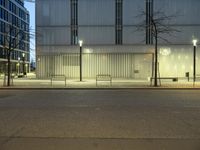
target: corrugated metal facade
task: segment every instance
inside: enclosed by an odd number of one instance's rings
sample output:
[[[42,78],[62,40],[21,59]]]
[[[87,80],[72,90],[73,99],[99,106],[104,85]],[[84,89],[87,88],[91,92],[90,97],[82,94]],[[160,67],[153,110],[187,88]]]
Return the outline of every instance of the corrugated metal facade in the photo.
[[[96,74],[103,73],[109,73],[113,75],[113,77],[128,78],[139,78],[139,76],[146,78],[149,74],[149,69],[151,70],[151,66],[152,58],[150,54],[154,51],[154,47],[150,46],[149,47],[140,45],[136,46],[130,46],[85,46],[83,49],[83,76],[87,78],[91,77],[92,78],[96,76]],[[68,47],[68,53],[64,53],[64,47],[58,50],[63,52],[59,54],[53,53],[54,49],[59,47],[47,47],[53,49],[47,49],[46,54],[37,56],[37,73],[39,78],[47,77],[51,72],[54,74],[65,74],[70,77],[79,77],[79,47]],[[184,46],[177,45],[171,46],[163,45],[159,47],[159,51],[158,58],[159,64],[160,76],[168,77],[172,76],[181,77],[185,77],[185,72],[190,72],[191,77],[193,73],[193,45],[182,45]],[[197,74],[200,74],[200,52],[197,48],[196,69]],[[139,73],[133,74],[134,70],[139,70]],[[162,54],[163,50],[168,52],[168,54]],[[139,50],[142,54],[137,54]],[[73,51],[77,52],[72,55]],[[123,50],[123,53],[119,52]],[[133,67],[130,67],[132,63]]]
[[[142,79],[146,79],[151,76],[152,64],[152,54],[145,54],[123,53],[102,53],[100,54],[94,53],[90,54],[83,54],[82,67],[83,65],[83,77],[86,78],[95,78],[97,74],[109,74],[113,76],[111,77],[118,78],[125,78]],[[52,74],[62,75],[66,75],[69,78],[78,78],[79,76],[79,54],[75,53],[70,53],[68,54],[57,55],[47,56],[40,56],[40,57],[37,68],[38,68],[38,77],[48,77]]]

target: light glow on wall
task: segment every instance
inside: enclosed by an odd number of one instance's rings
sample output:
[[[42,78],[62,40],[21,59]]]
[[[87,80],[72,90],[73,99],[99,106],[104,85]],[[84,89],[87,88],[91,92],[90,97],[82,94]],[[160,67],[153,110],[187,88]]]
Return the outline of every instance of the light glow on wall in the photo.
[[[185,65],[182,65],[182,69],[184,70],[185,69]]]
[[[93,50],[91,49],[84,49],[84,53],[89,53],[87,54],[93,53]]]
[[[190,68],[192,72],[193,70],[193,66],[191,64]]]
[[[164,56],[167,56],[171,54],[171,49],[169,48],[160,48],[160,54]]]

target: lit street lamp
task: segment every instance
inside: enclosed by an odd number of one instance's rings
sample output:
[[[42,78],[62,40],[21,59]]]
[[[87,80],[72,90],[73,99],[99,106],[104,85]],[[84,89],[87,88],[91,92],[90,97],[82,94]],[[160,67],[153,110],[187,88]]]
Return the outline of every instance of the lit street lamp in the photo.
[[[79,40],[80,52],[80,58],[79,56],[80,60],[79,63],[80,61],[80,81],[82,81],[82,49],[83,41],[81,40]]]
[[[194,60],[193,65],[194,68],[193,69],[193,86],[195,84],[196,78],[196,53],[197,41],[195,38],[193,41],[193,62]]]
[[[22,57],[23,65],[23,75],[26,75],[25,70],[25,53],[22,53]]]

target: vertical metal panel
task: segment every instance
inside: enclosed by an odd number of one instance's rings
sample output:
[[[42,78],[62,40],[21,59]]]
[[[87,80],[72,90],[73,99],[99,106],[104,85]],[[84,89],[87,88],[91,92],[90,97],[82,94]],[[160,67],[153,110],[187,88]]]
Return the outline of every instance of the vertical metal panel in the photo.
[[[65,26],[66,27],[38,27],[39,32],[37,39],[38,37],[37,44],[40,45],[63,45],[70,44],[70,28]]]
[[[36,12],[37,18],[36,16],[37,21],[37,25],[43,26],[62,25],[70,25],[70,9],[69,0],[37,0],[36,3]]]
[[[141,12],[142,11],[143,11],[145,7],[145,1],[143,0],[123,0],[123,24],[126,25],[135,25],[139,23],[144,18],[138,18],[140,17],[136,18],[136,16],[138,16]]]
[[[150,76],[146,70],[150,69],[152,68],[146,68],[146,67],[151,67],[151,60],[149,60],[149,62],[145,62],[144,59],[144,54],[142,55],[137,55],[133,65],[132,61],[130,56],[134,56],[134,54],[124,53],[102,53],[96,54],[98,53],[94,53],[92,54],[83,54],[83,77],[86,78],[95,78],[97,74],[110,74],[115,78],[130,78],[132,73],[133,73],[130,66],[134,65],[136,69],[140,70],[140,74],[134,77],[141,78],[145,78],[148,76]],[[49,77],[50,74],[63,74],[70,78],[78,78],[79,76],[79,54],[65,54],[63,55],[45,56],[41,56],[41,59],[39,64],[38,62],[39,67],[38,68],[40,73],[40,77]]]
[[[50,25],[70,25],[70,0],[48,0],[51,2],[50,5]]]
[[[145,32],[143,31],[137,31],[136,27],[134,26],[124,26],[123,29],[123,43],[126,44],[143,44],[145,43],[144,38],[145,40]]]
[[[164,1],[155,1],[155,9],[158,10],[162,9],[167,15],[175,15],[177,16],[173,23],[178,24],[200,24],[200,20],[196,18],[199,18],[199,11],[200,1],[198,0],[166,0]]]
[[[115,0],[79,0],[78,5],[79,26],[80,25],[114,25],[115,23]]]
[[[147,77],[151,76],[152,66],[152,54],[147,54],[125,53],[89,53],[91,54],[83,53],[83,78],[95,78],[96,74],[102,73],[107,74],[111,74],[115,78],[133,78],[138,79],[142,78],[146,79]],[[79,54],[65,53],[67,54],[55,55],[41,55],[37,56],[37,77],[42,78],[49,77],[50,74],[56,73],[65,74],[69,78],[79,78]],[[191,75],[193,70],[192,64],[193,54],[192,46],[181,47],[179,46],[171,46],[171,51],[169,55],[165,56],[160,53],[159,52],[160,75],[163,76],[171,76],[184,77],[186,72],[190,72]],[[167,46],[163,46],[160,48],[168,48]],[[197,68],[197,74],[199,74],[198,66]],[[199,57],[199,53],[197,51],[197,57]],[[73,56],[77,57],[75,61]],[[197,66],[199,62],[197,58]],[[75,65],[70,65],[75,62]],[[137,74],[137,69],[139,71]]]
[[[78,14],[79,12],[79,38],[84,40],[85,45],[86,44],[114,44],[115,42],[115,0],[92,0],[94,1],[88,0],[80,0],[79,3]]]
[[[84,40],[84,43],[87,44],[115,44],[115,27],[113,26],[92,26],[90,27],[79,27],[79,38]]]
[[[41,0],[36,0],[36,21],[37,25],[45,25],[49,24],[50,20],[50,13],[49,15],[50,10],[50,6],[49,2],[51,1],[44,0],[40,1]]]

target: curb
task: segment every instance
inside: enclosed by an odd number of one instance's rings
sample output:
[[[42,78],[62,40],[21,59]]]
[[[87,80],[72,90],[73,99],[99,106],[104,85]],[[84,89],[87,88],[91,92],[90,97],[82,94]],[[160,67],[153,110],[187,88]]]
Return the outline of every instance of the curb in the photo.
[[[9,88],[0,88],[0,90],[200,90],[200,88],[178,88],[162,87],[145,87],[147,88],[142,87],[138,88],[139,87],[127,88],[13,88],[7,87]]]

